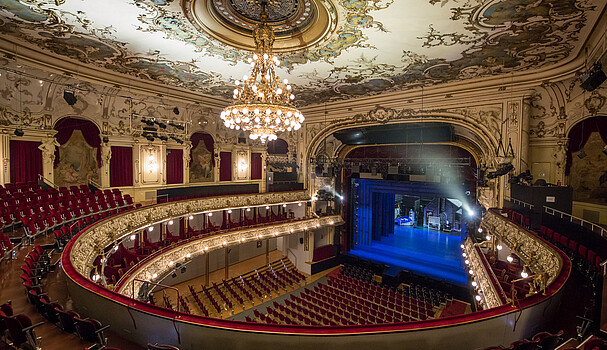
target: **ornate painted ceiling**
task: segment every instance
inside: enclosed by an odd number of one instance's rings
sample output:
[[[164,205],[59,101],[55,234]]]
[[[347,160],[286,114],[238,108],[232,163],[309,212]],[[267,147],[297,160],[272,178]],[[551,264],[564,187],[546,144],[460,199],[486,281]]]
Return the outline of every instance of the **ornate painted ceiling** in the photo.
[[[269,20],[276,33],[275,47],[282,64],[277,73],[294,85],[298,103],[302,105],[371,95],[414,87],[542,68],[575,56],[606,5],[605,0],[269,0]],[[143,79],[231,99],[234,81],[249,73],[248,59],[252,45],[251,30],[259,19],[260,7],[254,0],[0,0],[0,34],[13,40],[33,44],[46,52]]]

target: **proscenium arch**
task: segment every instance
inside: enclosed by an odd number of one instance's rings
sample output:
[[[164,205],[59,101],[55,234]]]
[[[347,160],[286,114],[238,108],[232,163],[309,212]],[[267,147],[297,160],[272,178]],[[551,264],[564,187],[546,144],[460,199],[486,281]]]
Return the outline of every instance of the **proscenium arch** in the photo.
[[[489,130],[488,128],[481,124],[472,124],[471,121],[461,114],[441,112],[442,113],[433,113],[429,116],[416,116],[387,123],[380,123],[375,121],[369,122],[361,122],[354,125],[350,119],[341,121],[324,128],[310,140],[310,145],[307,149],[305,162],[309,165],[310,159],[316,155],[323,140],[338,131],[350,129],[354,127],[360,127],[380,125],[395,125],[407,123],[430,122],[439,122],[462,127],[468,130],[479,139],[482,143],[480,144],[474,140],[466,139],[474,144],[476,149],[474,153],[471,152],[477,161],[477,165],[486,156],[494,155],[498,147],[499,141]],[[477,150],[484,150],[485,153],[479,154]]]

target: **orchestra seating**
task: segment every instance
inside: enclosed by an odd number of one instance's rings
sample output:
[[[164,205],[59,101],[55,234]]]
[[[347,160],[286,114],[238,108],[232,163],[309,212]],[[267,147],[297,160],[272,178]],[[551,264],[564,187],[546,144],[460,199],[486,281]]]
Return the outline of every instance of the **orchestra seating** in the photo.
[[[327,278],[327,283],[319,283],[311,289],[305,288],[303,293],[298,296],[291,294],[289,299],[285,300],[284,304],[276,302],[264,313],[254,310],[255,320],[247,316],[247,321],[275,324],[324,325],[356,325],[416,321],[436,318],[439,313],[439,307],[434,305],[430,293],[424,294],[423,289],[418,290],[409,286],[397,289],[371,283],[373,272],[354,266],[346,265],[339,274],[330,274]]]
[[[191,298],[202,314],[206,316],[222,317],[224,311],[230,310],[233,315],[235,305],[240,305],[244,311],[249,304],[253,307],[256,297],[262,302],[278,296],[292,290],[299,288],[305,281],[305,276],[297,271],[289,260],[285,261],[280,259],[261,271],[256,270],[237,278],[233,278],[227,281],[225,280],[220,284],[215,283],[210,287],[202,286],[202,292],[196,292],[193,286],[189,286],[190,294]]]

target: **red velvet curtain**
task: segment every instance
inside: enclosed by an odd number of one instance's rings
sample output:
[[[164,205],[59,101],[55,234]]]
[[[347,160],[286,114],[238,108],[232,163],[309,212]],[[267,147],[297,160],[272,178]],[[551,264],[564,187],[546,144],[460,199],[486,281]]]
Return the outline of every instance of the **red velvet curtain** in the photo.
[[[100,148],[101,142],[99,129],[97,127],[93,122],[82,119],[67,117],[58,121],[54,128],[54,129],[58,131],[54,138],[62,145],[68,142],[74,130],[80,130],[82,133],[85,140],[89,146],[97,149],[97,161],[98,167],[101,167],[101,161]],[[55,155],[54,166],[57,167],[60,161],[59,147],[55,149]]]
[[[261,179],[262,177],[262,162],[261,153],[251,153],[251,179],[255,180],[256,179]]]
[[[111,146],[110,173],[110,187],[133,186],[133,174],[132,151],[132,147],[127,147]]]
[[[179,149],[167,149],[167,160],[166,164],[167,180],[167,184],[178,184],[183,183],[183,150]]]
[[[565,171],[565,175],[569,175],[572,163],[572,157],[573,153],[579,152],[584,146],[588,140],[592,132],[599,132],[600,135],[603,141],[607,144],[607,117],[600,116],[598,117],[594,117],[584,120],[573,127],[569,133],[569,140],[567,154],[567,159]]]
[[[287,154],[288,152],[288,145],[286,141],[282,139],[277,139],[272,141],[268,142],[267,147],[268,154]]]
[[[192,144],[192,146],[190,152],[190,166],[193,158],[192,153],[192,152],[198,145],[201,141],[203,141],[206,148],[211,154],[214,154],[214,141],[211,135],[206,133],[201,132],[197,132],[192,135],[190,140]]]
[[[232,153],[230,152],[220,152],[220,159],[221,157],[220,166],[220,181],[231,181],[232,179]]]
[[[38,182],[38,175],[42,175],[42,152],[38,147],[42,144],[39,142],[26,141],[10,140],[10,173],[12,183],[19,183]]]

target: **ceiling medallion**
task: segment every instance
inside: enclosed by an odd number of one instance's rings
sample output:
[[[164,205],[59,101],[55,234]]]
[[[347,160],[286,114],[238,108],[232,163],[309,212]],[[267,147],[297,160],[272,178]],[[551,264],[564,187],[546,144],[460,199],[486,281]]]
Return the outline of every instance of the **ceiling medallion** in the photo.
[[[253,69],[250,77],[244,75],[242,83],[236,80],[236,87],[234,91],[234,97],[235,103],[222,111],[220,117],[227,128],[251,132],[249,136],[252,140],[259,139],[262,143],[277,139],[276,133],[286,131],[298,130],[305,119],[302,113],[290,104],[295,97],[287,80],[282,81],[275,73],[275,66],[280,65],[280,61],[272,52],[275,37],[271,27],[267,23],[266,1],[262,0],[260,22],[254,30],[254,39],[256,46],[255,54],[248,60]]]
[[[266,22],[273,30],[275,37],[274,51],[278,53],[303,50],[316,44],[329,36],[335,29],[337,18],[331,3],[318,0],[267,0],[266,10],[267,16]],[[261,6],[259,0],[182,0],[181,5],[186,16],[197,30],[209,34],[218,40],[236,48],[252,51],[256,48],[253,38],[253,31],[260,22]]]

